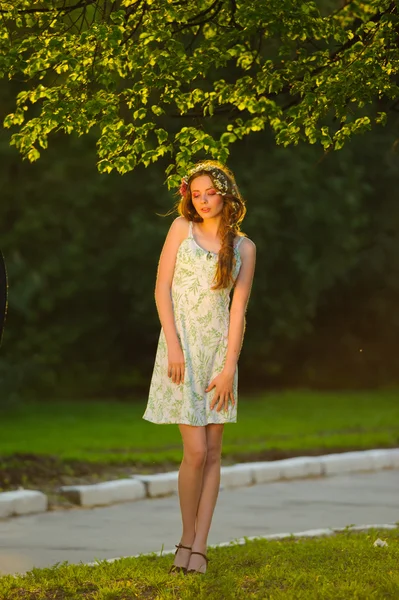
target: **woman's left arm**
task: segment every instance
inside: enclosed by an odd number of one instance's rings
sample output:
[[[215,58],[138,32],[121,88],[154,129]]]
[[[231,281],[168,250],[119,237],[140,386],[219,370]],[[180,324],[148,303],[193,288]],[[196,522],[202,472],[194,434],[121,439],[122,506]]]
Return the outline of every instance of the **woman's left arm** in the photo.
[[[252,286],[255,267],[256,255],[256,246],[252,241],[247,238],[242,241],[240,248],[242,263],[235,286],[230,311],[230,317],[228,341],[228,346],[224,370],[231,371],[234,373],[242,346],[245,328],[245,316]]]
[[[240,252],[242,264],[235,285],[230,311],[230,315],[227,354],[223,371],[216,377],[213,380],[206,389],[206,393],[216,386],[215,393],[210,405],[211,410],[218,403],[217,409],[218,413],[223,407],[227,410],[229,396],[234,406],[235,400],[233,394],[233,379],[242,346],[245,328],[245,316],[252,286],[256,259],[256,245],[246,237],[241,243],[240,248]]]

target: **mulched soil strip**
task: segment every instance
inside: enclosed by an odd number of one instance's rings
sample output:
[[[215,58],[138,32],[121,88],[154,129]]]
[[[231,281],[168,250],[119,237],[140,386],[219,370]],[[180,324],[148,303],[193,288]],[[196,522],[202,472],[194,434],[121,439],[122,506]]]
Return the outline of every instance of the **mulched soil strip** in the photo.
[[[174,471],[180,467],[178,463],[166,462],[159,464],[144,464],[134,461],[120,465],[83,461],[62,460],[56,456],[19,453],[8,456],[0,457],[0,491],[16,490],[20,488],[41,490],[49,496],[49,510],[77,507],[57,493],[58,488],[65,485],[90,484],[128,477],[134,474],[147,474]],[[271,449],[264,451],[248,453],[236,453],[223,457],[222,464],[226,466],[239,462],[272,461],[301,456],[316,456],[360,450],[356,447],[328,447],[305,450],[289,450]]]

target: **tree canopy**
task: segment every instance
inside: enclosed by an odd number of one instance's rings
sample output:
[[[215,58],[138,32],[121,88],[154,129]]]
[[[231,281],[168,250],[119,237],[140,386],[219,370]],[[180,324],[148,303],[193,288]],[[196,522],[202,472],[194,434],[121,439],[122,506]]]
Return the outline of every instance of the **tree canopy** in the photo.
[[[83,135],[94,129],[97,137],[98,170],[107,173],[115,170],[122,174],[131,171],[140,163],[146,166],[165,156],[171,158],[167,171],[169,185],[174,186],[189,164],[201,153],[226,161],[231,144],[252,132],[271,126],[278,144],[286,146],[304,140],[322,145],[325,150],[340,149],[349,138],[387,120],[387,115],[398,106],[399,29],[398,0],[335,1],[263,0],[118,0],[113,2],[88,0],[15,0],[0,4],[0,75],[16,82],[16,109],[5,117],[4,126],[13,129],[11,141],[25,158],[35,162],[54,132]]]

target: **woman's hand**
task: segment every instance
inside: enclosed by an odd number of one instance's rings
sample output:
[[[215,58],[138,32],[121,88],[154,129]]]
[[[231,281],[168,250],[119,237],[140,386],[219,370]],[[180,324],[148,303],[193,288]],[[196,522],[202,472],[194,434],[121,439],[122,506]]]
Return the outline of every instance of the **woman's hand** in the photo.
[[[209,392],[215,387],[215,392],[209,407],[212,411],[217,403],[217,412],[223,409],[227,411],[228,407],[229,397],[233,406],[235,405],[235,401],[233,391],[234,371],[228,370],[224,370],[213,379],[205,390],[205,392]]]
[[[172,382],[177,384],[184,383],[184,374],[185,368],[184,355],[181,347],[179,342],[168,348],[168,375],[172,380]]]

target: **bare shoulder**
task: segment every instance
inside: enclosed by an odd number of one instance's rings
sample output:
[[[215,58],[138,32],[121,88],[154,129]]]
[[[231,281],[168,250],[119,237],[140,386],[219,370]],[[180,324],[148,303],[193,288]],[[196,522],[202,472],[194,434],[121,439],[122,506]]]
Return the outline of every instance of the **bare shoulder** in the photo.
[[[185,228],[183,227],[187,228],[190,222],[190,221],[183,216],[179,216],[175,218],[172,224],[173,225],[176,227]]]
[[[179,216],[174,219],[170,227],[169,235],[178,241],[182,241],[188,234],[189,221],[183,216]]]
[[[172,283],[173,275],[178,251],[181,243],[187,237],[188,231],[188,221],[183,217],[176,217],[169,228],[161,253],[158,270],[157,281],[170,287]]]

